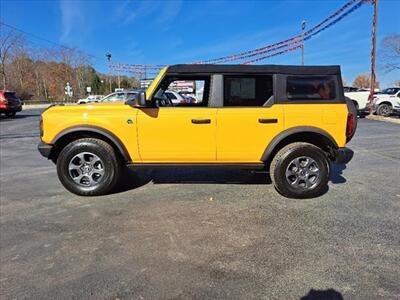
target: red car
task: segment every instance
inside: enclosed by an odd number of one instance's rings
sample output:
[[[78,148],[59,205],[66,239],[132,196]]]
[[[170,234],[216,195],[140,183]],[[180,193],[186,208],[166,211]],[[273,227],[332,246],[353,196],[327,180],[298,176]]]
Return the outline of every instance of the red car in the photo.
[[[17,114],[16,113],[21,111],[22,109],[22,103],[20,99],[16,96],[15,92],[0,90],[0,114],[4,114],[9,117],[13,117]]]

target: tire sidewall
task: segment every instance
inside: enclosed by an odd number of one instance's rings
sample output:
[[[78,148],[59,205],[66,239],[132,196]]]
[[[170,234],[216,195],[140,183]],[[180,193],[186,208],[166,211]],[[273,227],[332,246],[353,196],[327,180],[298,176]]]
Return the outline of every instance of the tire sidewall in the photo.
[[[112,158],[105,148],[98,144],[85,141],[76,141],[66,146],[61,152],[57,160],[57,170],[58,176],[62,184],[70,191],[79,195],[96,195],[108,192],[116,177],[117,170]],[[69,163],[74,156],[83,152],[90,152],[98,156],[103,161],[104,174],[99,183],[91,187],[82,186],[74,182],[69,173]]]
[[[304,145],[290,150],[285,153],[281,158],[279,164],[275,167],[274,174],[275,180],[277,184],[277,189],[283,194],[288,195],[295,198],[306,198],[315,197],[321,194],[322,190],[326,187],[329,179],[330,167],[329,161],[324,153],[318,148],[314,146],[310,145]],[[286,170],[291,161],[298,157],[302,157],[303,156],[307,156],[315,160],[320,170],[320,175],[318,179],[317,183],[313,188],[306,190],[301,189],[297,189],[293,187],[287,182],[286,175]]]
[[[391,113],[391,107],[387,104],[381,104],[378,106],[377,113],[378,111],[378,115],[385,117],[388,117]],[[382,113],[382,109],[383,107],[387,107],[388,109],[388,113],[386,114]]]

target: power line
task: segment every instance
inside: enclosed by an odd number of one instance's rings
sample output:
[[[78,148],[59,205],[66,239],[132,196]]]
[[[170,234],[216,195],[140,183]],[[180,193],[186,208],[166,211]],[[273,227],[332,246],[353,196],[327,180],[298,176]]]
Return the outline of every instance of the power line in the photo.
[[[0,21],[0,24],[14,30],[24,34],[35,38],[46,42],[57,46],[65,49],[74,50],[74,49],[60,44],[55,42],[39,36],[35,34],[30,33],[16,27],[9,24],[5,23],[2,21]]]
[[[22,33],[25,35],[30,36],[36,39],[52,44],[56,46],[64,49],[74,51],[78,49],[70,47],[69,47],[50,40],[42,37],[38,35],[31,33],[16,27],[12,25],[6,23],[0,20],[0,24],[18,32]],[[99,58],[94,55],[89,53],[86,54],[90,56],[96,58]]]

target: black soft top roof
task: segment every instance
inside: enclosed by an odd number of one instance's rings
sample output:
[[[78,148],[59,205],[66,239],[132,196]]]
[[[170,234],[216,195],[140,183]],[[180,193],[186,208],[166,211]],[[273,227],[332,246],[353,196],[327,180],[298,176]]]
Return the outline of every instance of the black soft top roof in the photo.
[[[201,73],[205,74],[210,73],[247,73],[252,74],[256,73],[275,74],[283,74],[306,75],[341,75],[340,66],[336,65],[330,66],[308,66],[286,65],[241,65],[237,64],[233,65],[207,64],[179,64],[175,65],[168,66],[167,74],[194,74]]]

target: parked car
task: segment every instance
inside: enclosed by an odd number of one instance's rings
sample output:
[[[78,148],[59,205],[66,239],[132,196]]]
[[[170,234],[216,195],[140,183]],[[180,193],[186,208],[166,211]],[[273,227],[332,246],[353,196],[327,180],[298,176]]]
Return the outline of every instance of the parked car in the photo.
[[[77,104],[81,104],[94,103],[100,102],[103,97],[104,99],[104,95],[89,95],[88,97],[83,99],[79,99],[77,102]]]
[[[13,117],[17,114],[15,113],[22,111],[22,101],[16,96],[15,92],[3,90],[0,90],[0,114],[4,114],[9,117]]]
[[[101,102],[125,102],[129,100],[133,99],[138,92],[138,90],[125,90],[123,91],[115,92],[108,95],[101,99]]]
[[[188,100],[182,95],[175,91],[170,90],[166,90],[168,91],[165,91],[165,95],[167,96],[169,100],[171,100],[174,105],[183,104],[188,102]]]
[[[353,87],[344,87],[345,96],[352,100],[357,110],[359,115],[361,115],[369,112],[369,100],[370,90],[368,89],[360,89]],[[378,91],[380,90],[375,90]]]
[[[90,109],[86,106],[53,106],[41,114],[41,141],[38,148],[41,154],[56,163],[58,176],[62,184],[70,191],[78,195],[89,196],[106,194],[116,186],[124,165],[131,167],[158,167],[207,165],[261,170],[269,173],[278,192],[287,197],[300,198],[315,197],[326,191],[332,162],[347,163],[353,157],[353,152],[344,146],[353,138],[357,123],[356,112],[353,102],[345,100],[339,66],[308,67],[268,65],[209,65],[192,64],[169,66],[163,69],[146,91],[137,92],[135,98],[125,103],[113,103],[109,105],[94,104]],[[171,101],[165,101],[169,86],[176,81],[186,80],[190,75],[190,80],[204,81],[204,91],[195,108],[175,106]]]
[[[379,115],[386,117],[392,114],[393,113],[400,113],[400,87],[392,87],[394,88],[389,88],[385,89],[381,92],[376,94],[374,98],[373,105],[373,110]]]

